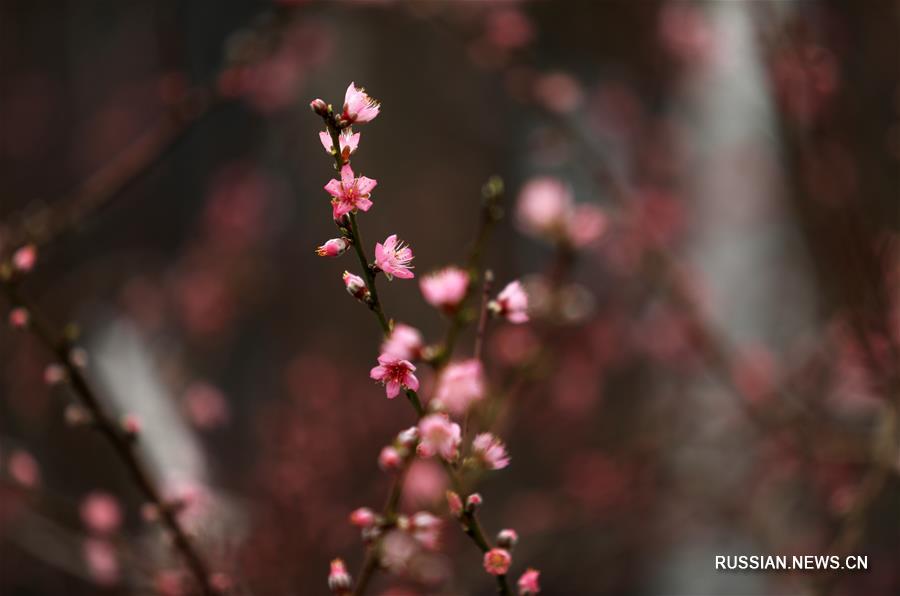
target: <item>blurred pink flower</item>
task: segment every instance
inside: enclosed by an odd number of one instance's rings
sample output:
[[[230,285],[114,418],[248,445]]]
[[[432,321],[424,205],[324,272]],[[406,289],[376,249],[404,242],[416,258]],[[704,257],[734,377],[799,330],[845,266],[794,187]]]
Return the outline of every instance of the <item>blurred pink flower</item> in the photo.
[[[392,471],[400,469],[403,459],[397,449],[392,446],[385,446],[379,454],[378,463],[380,468],[385,471]]]
[[[496,470],[504,468],[508,466],[510,461],[506,448],[502,441],[490,433],[482,433],[477,435],[473,441],[473,453],[482,463],[488,469]]]
[[[227,400],[218,388],[208,383],[202,382],[195,382],[188,387],[183,397],[185,409],[189,419],[199,429],[211,429],[221,427],[228,423],[230,416]]]
[[[432,414],[423,418],[419,423],[420,442],[417,448],[418,454],[423,457],[431,457],[438,454],[446,460],[451,462],[458,457],[458,449],[461,442],[461,430],[459,425],[450,421],[446,414]]]
[[[11,453],[8,463],[8,468],[9,474],[14,481],[23,486],[29,488],[36,488],[40,482],[40,470],[37,462],[31,454],[21,450],[16,450]]]
[[[457,517],[461,515],[463,507],[462,501],[458,493],[449,490],[445,492],[449,511],[452,515]]]
[[[508,49],[515,49],[526,45],[535,37],[535,29],[529,17],[518,8],[504,7],[493,11],[487,16],[485,35],[488,41],[499,48]]]
[[[18,271],[23,272],[27,272],[31,271],[36,263],[37,257],[37,250],[35,246],[31,244],[22,247],[15,251],[12,257],[12,263],[14,268]]]
[[[429,274],[420,279],[420,288],[426,301],[431,305],[447,312],[453,312],[465,296],[469,283],[469,275],[460,268],[451,266]]]
[[[30,318],[29,313],[25,308],[19,307],[15,307],[9,313],[8,319],[11,327],[17,329],[22,329],[27,326]]]
[[[331,257],[336,257],[344,254],[350,245],[349,241],[344,237],[338,238],[330,239],[316,249],[316,253],[318,256]]]
[[[527,313],[528,309],[528,296],[520,282],[517,280],[509,283],[489,305],[492,311],[496,314],[504,317],[509,321],[516,324],[528,322],[529,318]]]
[[[525,232],[539,236],[545,236],[557,234],[563,229],[569,212],[572,207],[573,199],[571,189],[559,179],[551,177],[539,177],[532,179],[524,185],[519,195],[516,207],[516,219],[518,224]]]
[[[606,230],[608,223],[607,217],[602,209],[592,204],[583,203],[576,206],[566,225],[567,236],[573,245],[577,247],[584,247],[598,240]]]
[[[348,163],[341,168],[340,180],[332,179],[323,187],[332,196],[333,218],[337,219],[356,210],[368,211],[373,204],[369,198],[372,190],[377,185],[377,181],[364,176],[357,177]]]
[[[117,499],[106,492],[97,491],[91,493],[84,498],[80,507],[80,515],[83,523],[90,531],[100,534],[106,534],[114,532],[120,527],[122,519],[121,508]]]
[[[418,390],[419,382],[417,378],[413,373],[417,368],[407,360],[401,359],[386,353],[378,357],[379,365],[371,369],[370,374],[371,378],[385,385],[387,398],[392,399],[399,394],[401,386],[414,391]]]
[[[348,128],[343,130],[339,134],[339,142],[341,154],[345,158],[357,150],[360,139],[360,133],[354,133]],[[326,130],[319,133],[320,141],[327,152],[331,153],[334,149],[332,137]]]
[[[120,568],[118,556],[114,546],[108,540],[89,538],[84,541],[82,551],[84,559],[91,577],[98,585],[109,586],[118,582],[120,575]]]
[[[383,341],[381,348],[382,353],[388,354],[404,360],[416,360],[420,358],[422,349],[424,345],[422,334],[416,329],[408,325],[401,323],[397,323],[391,332],[390,336]]]
[[[462,415],[473,403],[482,399],[485,393],[483,369],[481,362],[475,359],[471,359],[449,364],[440,375],[435,393],[433,406],[440,409],[445,409],[455,415]]]
[[[518,581],[519,596],[532,596],[538,594],[540,591],[539,582],[538,584],[540,572],[537,570],[529,567],[520,577]]]
[[[375,264],[385,273],[386,277],[390,280],[395,276],[402,279],[410,279],[414,277],[410,263],[414,257],[413,252],[408,246],[398,241],[396,233],[388,237],[384,243],[376,243],[375,252]]]
[[[447,479],[446,474],[442,467],[432,460],[414,460],[409,467],[403,489],[403,500],[405,505],[411,508],[431,507],[440,501],[447,488]]]
[[[380,103],[369,96],[362,87],[356,87],[352,81],[346,90],[342,118],[352,123],[357,122],[362,123],[371,121],[378,115],[380,108]]]
[[[558,113],[568,113],[576,109],[583,100],[583,93],[581,85],[572,75],[564,72],[552,72],[539,77],[535,83],[534,94],[537,102],[550,111]]]
[[[505,575],[510,567],[512,560],[510,553],[506,550],[501,548],[492,548],[484,554],[483,561],[483,565],[486,571],[493,575]]]
[[[410,521],[410,530],[413,536],[420,544],[429,549],[436,550],[439,546],[440,532],[442,523],[440,519],[428,512],[424,511],[420,511],[413,515]]]

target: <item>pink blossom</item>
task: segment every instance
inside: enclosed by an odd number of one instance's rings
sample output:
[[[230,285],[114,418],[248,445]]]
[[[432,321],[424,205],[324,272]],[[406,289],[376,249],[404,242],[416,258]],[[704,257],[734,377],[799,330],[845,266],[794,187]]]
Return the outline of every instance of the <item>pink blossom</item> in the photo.
[[[350,242],[345,238],[342,237],[329,240],[315,250],[318,256],[331,257],[341,256],[350,247]]]
[[[397,323],[394,327],[389,337],[384,340],[381,347],[381,352],[406,360],[416,360],[420,358],[424,343],[422,335],[418,330],[408,325],[401,323]]]
[[[378,357],[379,365],[371,369],[370,374],[371,378],[384,384],[386,389],[386,394],[389,399],[393,399],[399,394],[401,386],[414,391],[419,388],[419,381],[413,373],[417,368],[408,361],[385,353]]]
[[[421,419],[419,425],[420,441],[416,451],[423,457],[431,457],[438,454],[446,460],[451,461],[457,459],[459,446],[461,442],[461,430],[459,425],[450,421],[446,414],[431,414]]]
[[[352,581],[351,577],[347,571],[343,560],[338,558],[331,561],[330,566],[330,572],[328,578],[328,586],[330,591],[335,594],[343,594],[350,590]]]
[[[350,514],[350,522],[355,526],[362,528],[367,528],[372,526],[375,524],[376,518],[375,513],[369,508],[363,507],[355,510]]]
[[[368,300],[370,293],[365,281],[360,277],[347,271],[344,271],[343,276],[343,280],[348,293],[357,299],[364,302]]]
[[[37,250],[35,246],[31,244],[22,247],[15,251],[12,257],[12,264],[15,269],[23,273],[31,271],[36,263],[37,255]]]
[[[108,493],[98,491],[89,494],[82,502],[80,508],[80,514],[83,524],[92,531],[99,534],[107,534],[115,531],[121,526],[122,515],[120,506],[117,499]]]
[[[351,154],[355,152],[358,147],[360,137],[360,133],[354,133],[348,128],[343,130],[339,134],[339,142],[341,154],[345,159]],[[320,140],[325,149],[328,153],[332,153],[334,149],[332,137],[326,130],[319,133]]]
[[[537,570],[529,567],[520,577],[518,581],[519,596],[534,596],[540,592],[539,581],[540,572]]]
[[[539,236],[545,236],[557,234],[563,229],[573,204],[573,196],[570,188],[560,180],[552,177],[540,177],[531,180],[523,187],[519,195],[516,210],[516,216],[518,224],[525,232]]]
[[[379,454],[378,460],[379,466],[382,470],[391,471],[400,469],[403,459],[398,450],[392,446],[385,446]]]
[[[471,513],[478,509],[483,503],[483,499],[479,493],[472,493],[466,498],[465,507],[467,512]]]
[[[486,571],[493,575],[505,575],[510,567],[512,560],[510,553],[506,550],[501,548],[492,548],[484,554],[483,565]]]
[[[430,506],[437,502],[445,492],[447,488],[447,475],[441,466],[433,460],[423,460],[419,459],[412,462],[409,467],[404,484],[402,497],[405,505],[410,508],[416,508]]]
[[[500,316],[504,316],[508,320],[513,323],[523,323],[529,320],[527,312],[528,308],[528,297],[522,285],[519,281],[513,281],[508,284],[500,293],[495,300],[491,302],[489,306],[494,313]]]
[[[376,243],[375,252],[375,263],[385,274],[389,280],[394,276],[403,279],[409,279],[414,277],[410,263],[414,257],[412,250],[407,246],[398,240],[396,234],[390,236],[385,240],[384,244]]]
[[[362,123],[371,121],[378,115],[380,108],[379,102],[368,96],[364,89],[360,87],[356,87],[352,81],[346,90],[342,118],[351,123],[357,122]]]
[[[17,307],[11,310],[8,318],[10,326],[15,329],[22,329],[27,326],[30,318],[29,313],[25,308]]]
[[[509,464],[510,460],[505,445],[497,437],[490,433],[482,433],[477,435],[473,441],[473,448],[474,454],[482,463],[486,468],[494,470],[505,468]]]
[[[141,421],[135,414],[125,414],[121,420],[121,428],[126,434],[132,437],[136,437],[140,433],[142,426]]]
[[[332,179],[323,187],[332,196],[333,218],[338,219],[345,215],[357,210],[368,211],[373,204],[369,197],[372,190],[377,185],[377,181],[364,176],[356,177],[350,165],[345,165],[340,169],[341,180]]]
[[[464,361],[449,364],[440,375],[435,393],[434,404],[437,408],[445,409],[454,415],[462,415],[475,402],[481,400],[484,396],[485,392],[482,363],[474,358]]]
[[[410,530],[414,538],[421,544],[427,548],[434,550],[438,549],[441,525],[441,520],[429,512],[422,511],[414,514],[410,522]]]
[[[460,268],[451,266],[424,276],[420,281],[420,288],[425,299],[429,304],[446,312],[453,312],[464,298],[469,284],[469,275]]]
[[[61,383],[66,379],[67,373],[65,367],[58,363],[54,363],[47,366],[44,370],[43,378],[45,383],[50,386],[53,386]]]

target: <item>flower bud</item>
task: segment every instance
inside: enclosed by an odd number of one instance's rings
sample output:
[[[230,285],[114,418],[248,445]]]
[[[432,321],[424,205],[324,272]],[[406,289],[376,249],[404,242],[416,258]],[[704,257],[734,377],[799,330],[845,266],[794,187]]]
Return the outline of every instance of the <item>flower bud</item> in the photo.
[[[78,368],[86,368],[88,361],[88,355],[85,349],[80,347],[76,347],[71,350],[69,354],[69,359],[72,365]]]
[[[311,110],[315,113],[321,116],[327,116],[328,112],[328,107],[325,101],[319,98],[312,100],[310,106]]]
[[[64,419],[67,425],[74,427],[78,427],[85,426],[92,423],[92,418],[89,412],[81,406],[76,404],[68,404],[64,411]]]
[[[330,565],[330,572],[328,578],[328,586],[330,591],[334,594],[343,594],[349,591],[352,581],[351,577],[347,571],[344,562],[340,559],[333,559]]]
[[[513,548],[518,543],[518,536],[516,531],[512,529],[503,529],[498,533],[496,541],[499,547],[509,550]]]
[[[465,507],[466,513],[473,513],[482,505],[483,501],[481,495],[478,493],[473,493],[468,496],[466,500]]]
[[[363,528],[370,527],[375,524],[376,519],[376,515],[370,508],[362,507],[353,511],[350,516],[350,523],[358,527]]]
[[[408,448],[412,448],[417,442],[419,438],[419,434],[418,427],[414,426],[400,432],[397,436],[397,442],[402,446]]]
[[[141,424],[139,418],[131,413],[126,415],[121,418],[121,427],[127,438],[132,441],[136,441],[141,429]]]
[[[379,466],[382,470],[391,471],[399,469],[402,465],[403,459],[398,450],[392,446],[386,446],[380,452],[378,460]]]
[[[50,386],[57,385],[65,381],[67,375],[65,367],[57,363],[54,363],[47,366],[44,370],[43,378],[45,383]]]
[[[370,299],[370,293],[363,279],[362,278],[347,271],[345,271],[343,275],[343,280],[348,293],[361,302],[367,303]]]
[[[316,253],[318,256],[331,257],[336,257],[342,255],[350,247],[350,242],[345,238],[342,237],[329,240],[321,246],[316,249]]]
[[[537,570],[529,567],[520,577],[518,581],[518,587],[520,596],[535,596],[540,592],[539,581],[540,572]]]
[[[462,514],[463,504],[459,494],[453,491],[448,490],[446,493],[446,497],[448,505],[449,510],[452,516],[458,517]]]

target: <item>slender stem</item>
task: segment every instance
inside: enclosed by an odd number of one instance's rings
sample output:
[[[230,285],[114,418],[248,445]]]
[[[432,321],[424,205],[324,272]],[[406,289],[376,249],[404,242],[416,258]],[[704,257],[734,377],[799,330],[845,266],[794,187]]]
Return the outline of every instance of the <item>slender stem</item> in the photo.
[[[477,330],[474,351],[474,358],[480,362],[482,359],[483,345],[489,317],[488,309],[488,305],[494,279],[492,270],[485,270],[479,320]]]
[[[211,584],[208,564],[193,543],[177,517],[177,511],[165,501],[151,474],[134,449],[134,438],[125,432],[105,408],[79,368],[70,358],[71,344],[63,335],[55,331],[49,322],[21,292],[15,280],[2,282],[3,290],[14,307],[24,308],[29,314],[28,327],[66,370],[71,387],[84,408],[90,413],[94,427],[109,443],[128,471],[132,479],[148,502],[152,503],[159,513],[161,523],[170,532],[174,546],[179,552],[191,571],[202,593],[208,596],[213,596],[221,593]]]

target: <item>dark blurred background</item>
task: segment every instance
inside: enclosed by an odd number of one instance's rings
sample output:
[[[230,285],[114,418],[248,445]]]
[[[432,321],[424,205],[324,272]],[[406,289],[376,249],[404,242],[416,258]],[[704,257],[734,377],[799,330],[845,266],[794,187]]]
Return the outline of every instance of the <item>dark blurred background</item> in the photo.
[[[0,2],[0,249],[5,258],[27,241],[38,246],[38,265],[23,286],[57,324],[78,323],[91,377],[112,411],[139,415],[143,429],[141,448],[163,486],[195,496],[193,525],[205,552],[249,594],[324,594],[328,560],[340,556],[354,573],[364,550],[346,515],[360,505],[380,507],[390,483],[375,463],[378,450],[415,419],[404,400],[389,401],[367,375],[378,353],[379,332],[370,314],[345,294],[339,275],[356,262],[315,257],[314,248],[336,234],[323,186],[335,172],[317,137],[322,122],[307,107],[316,96],[338,105],[352,80],[383,102],[380,117],[365,126],[353,169],[378,180],[374,208],[359,219],[368,247],[396,232],[415,249],[417,274],[463,260],[477,226],[482,184],[493,173],[504,177],[506,215],[490,242],[487,261],[501,283],[520,277],[561,297],[525,328],[497,325],[488,340],[488,367],[497,394],[519,377],[499,426],[514,462],[479,485],[488,529],[517,528],[514,574],[536,566],[546,594],[674,595],[891,594],[898,593],[898,404],[900,160],[900,5],[895,1],[847,2],[432,2],[23,2]],[[163,594],[176,563],[141,518],[141,498],[102,439],[65,421],[71,392],[44,382],[49,353],[27,333],[5,329],[0,340],[0,595]],[[563,280],[554,278],[560,247],[523,232],[515,214],[519,189],[539,175],[559,178],[578,201],[602,208],[608,222],[602,238],[578,250]],[[419,576],[379,576],[371,592],[385,594],[490,594],[493,588],[476,552],[450,522],[441,552]],[[715,554],[837,554],[846,535],[850,553],[869,556],[867,573],[716,572]],[[390,314],[439,342],[447,322],[421,298],[417,282],[379,281]],[[438,465],[422,461],[409,475],[404,509],[442,511],[445,483]],[[113,534],[93,535],[84,502],[111,494],[123,523]],[[459,354],[471,354],[473,333],[468,329]]]

